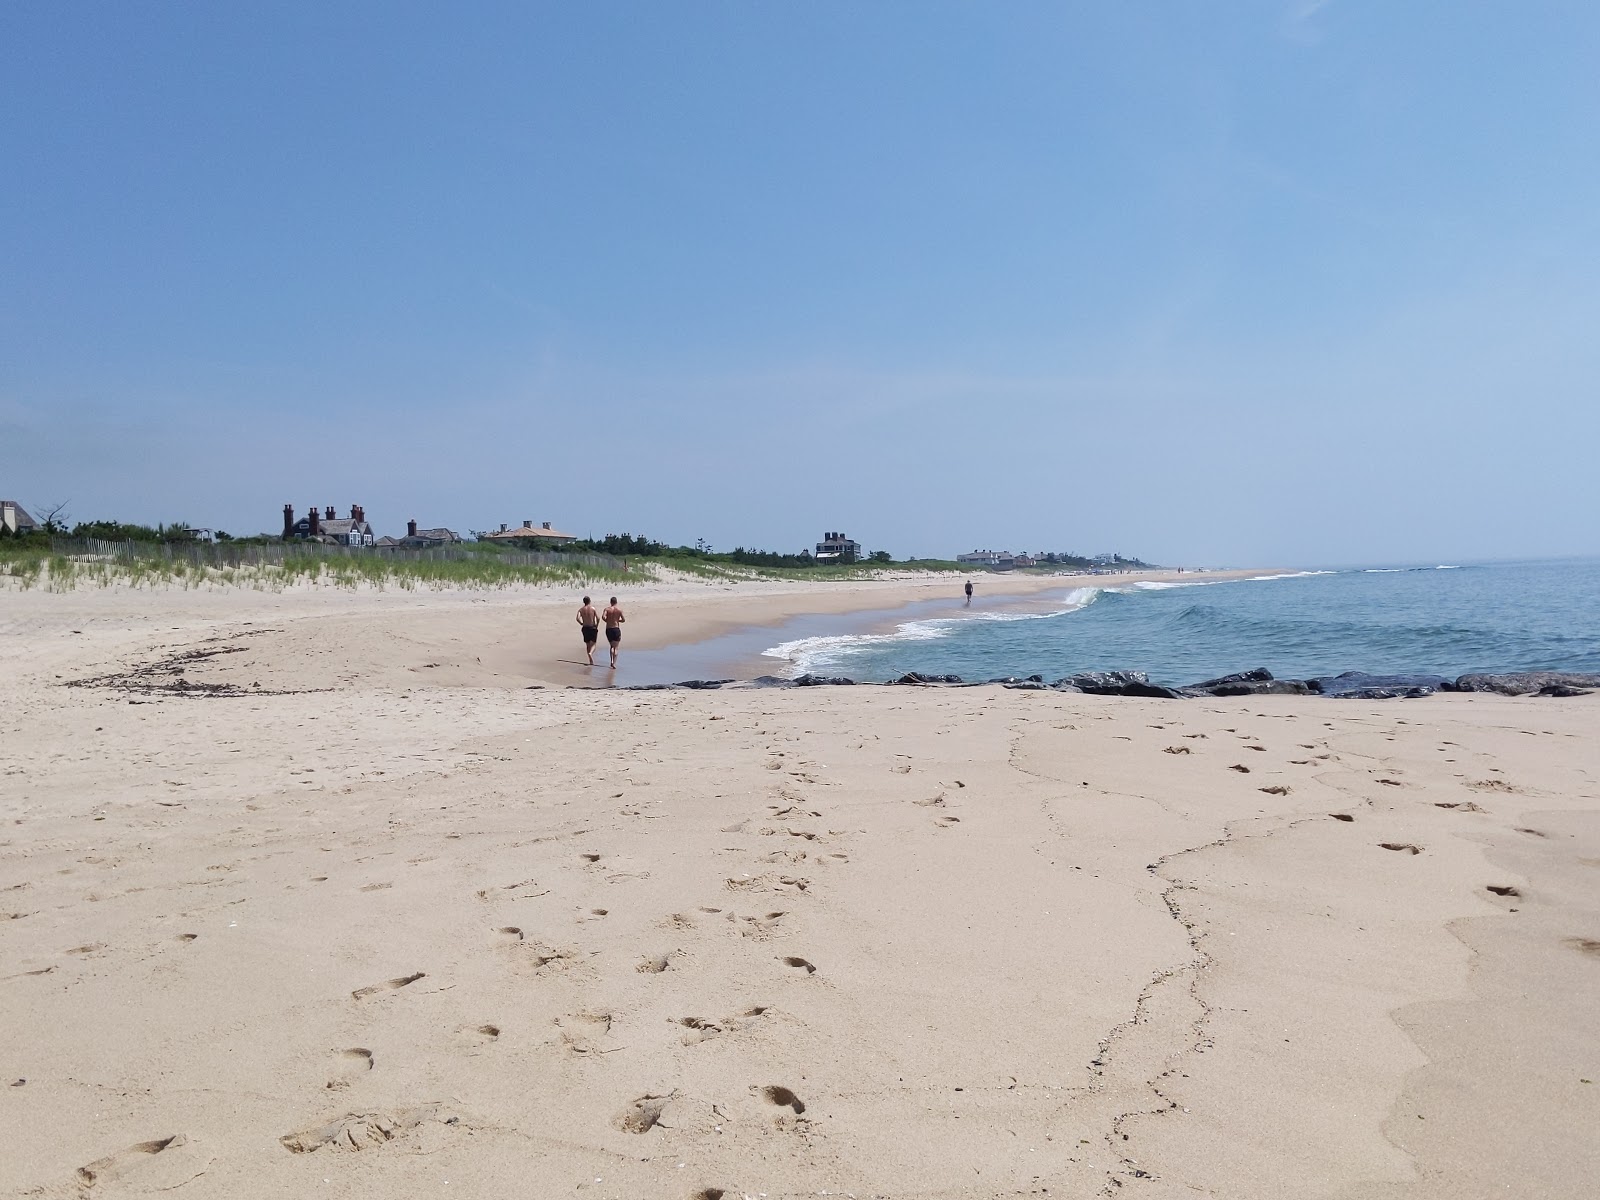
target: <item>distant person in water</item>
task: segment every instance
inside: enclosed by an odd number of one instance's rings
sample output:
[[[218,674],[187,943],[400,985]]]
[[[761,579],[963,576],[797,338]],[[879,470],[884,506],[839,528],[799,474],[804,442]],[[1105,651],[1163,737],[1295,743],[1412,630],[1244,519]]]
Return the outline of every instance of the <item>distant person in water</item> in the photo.
[[[590,597],[586,595],[583,599],[583,604],[578,611],[576,619],[581,627],[584,644],[588,659],[588,665],[594,665],[593,656],[597,641],[600,615],[592,606]]]
[[[601,614],[606,626],[606,634],[609,645],[611,669],[615,669],[622,632],[619,626],[625,622],[625,617],[616,597],[612,596],[609,605]]]
[[[966,604],[970,606],[974,590],[973,584],[969,579],[965,584],[965,588]]]

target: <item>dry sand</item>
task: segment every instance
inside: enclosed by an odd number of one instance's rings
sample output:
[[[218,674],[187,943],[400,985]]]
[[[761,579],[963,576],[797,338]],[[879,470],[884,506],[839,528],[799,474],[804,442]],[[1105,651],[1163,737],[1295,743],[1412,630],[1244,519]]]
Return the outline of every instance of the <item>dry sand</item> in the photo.
[[[1600,700],[1448,696],[1388,703],[1274,697],[1173,703],[983,689],[815,689],[684,693],[523,689],[565,680],[570,596],[111,591],[0,596],[0,1195],[782,1197],[1591,1197],[1600,1163]],[[742,591],[693,602],[683,588],[639,597],[630,646],[825,605],[882,606],[882,590]],[[154,694],[63,684],[161,663]],[[177,696],[176,679],[240,685],[243,696]]]

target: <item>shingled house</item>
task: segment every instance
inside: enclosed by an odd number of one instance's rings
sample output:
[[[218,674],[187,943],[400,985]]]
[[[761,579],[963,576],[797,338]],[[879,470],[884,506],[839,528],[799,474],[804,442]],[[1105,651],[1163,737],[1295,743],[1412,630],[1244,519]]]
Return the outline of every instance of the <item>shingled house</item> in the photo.
[[[10,533],[16,535],[31,533],[38,528],[37,523],[16,500],[0,500],[0,526]]]
[[[365,520],[364,511],[360,505],[352,505],[349,518],[338,518],[334,506],[328,506],[320,514],[314,505],[306,517],[295,520],[293,506],[285,504],[283,512],[284,518],[283,540],[313,540],[325,543],[355,547],[373,547],[376,540],[371,527]]]

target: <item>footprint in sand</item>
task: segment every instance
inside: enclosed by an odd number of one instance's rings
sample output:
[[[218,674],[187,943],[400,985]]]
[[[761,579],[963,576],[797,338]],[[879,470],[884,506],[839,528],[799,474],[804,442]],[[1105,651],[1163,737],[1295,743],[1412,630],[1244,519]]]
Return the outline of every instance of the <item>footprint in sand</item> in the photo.
[[[647,957],[635,966],[636,972],[658,974],[664,972],[670,968],[670,954],[658,954]]]
[[[937,827],[948,828],[960,823],[960,819],[952,815],[946,815],[938,818],[934,822]]]
[[[780,1085],[768,1085],[759,1089],[760,1096],[768,1103],[772,1105],[789,1109],[797,1116],[806,1112],[806,1106],[792,1090]]]
[[[1338,821],[1345,822],[1353,822],[1355,819],[1353,815],[1345,813],[1330,813],[1329,816]]]
[[[636,1134],[646,1134],[658,1124],[665,1106],[672,1099],[671,1095],[647,1095],[634,1100],[613,1118],[613,1125],[620,1130]]]
[[[1185,746],[1178,746],[1169,746],[1164,748],[1163,752],[1172,755],[1187,755],[1192,753],[1192,748]]]
[[[603,1052],[600,1042],[609,1034],[613,1021],[612,1014],[604,1012],[581,1012],[559,1016],[554,1022],[560,1031],[561,1042],[570,1053],[584,1055]]]
[[[783,964],[791,968],[802,969],[809,975],[815,973],[817,969],[815,965],[803,958],[794,956],[787,956],[780,959]]]
[[[1435,802],[1434,807],[1462,812],[1476,812],[1480,813],[1486,811],[1472,802]]]
[[[501,1028],[494,1024],[485,1024],[483,1025],[462,1027],[458,1032],[472,1041],[487,1044],[497,1041],[501,1035]]]
[[[1240,773],[1250,773],[1250,768],[1241,764],[1231,764],[1228,769]]]
[[[152,1157],[186,1144],[183,1135],[179,1134],[160,1139],[142,1142],[78,1168],[75,1174],[79,1184],[86,1188],[118,1178],[132,1169],[148,1161]]]
[[[1381,848],[1392,851],[1399,852],[1403,852],[1413,855],[1417,855],[1421,853],[1423,848],[1414,844],[1385,842],[1380,844]]]
[[[497,929],[496,933],[505,937],[514,942],[519,942],[523,940],[524,936],[523,930],[519,927],[513,926],[505,926]]]
[[[280,1144],[293,1153],[312,1153],[324,1150],[355,1152],[377,1148],[386,1145],[426,1122],[441,1120],[437,1103],[415,1108],[398,1110],[391,1113],[351,1113],[320,1126],[279,1137]],[[443,1118],[443,1124],[457,1125],[457,1118]]]
[[[351,994],[353,998],[358,1000],[386,992],[403,988],[425,977],[425,973],[418,972],[410,975],[387,980],[382,983],[354,990]]]
[[[1485,889],[1497,896],[1508,898],[1521,898],[1521,893],[1516,887],[1507,885],[1505,886],[1488,885]]]
[[[1272,795],[1283,796],[1289,795],[1291,790],[1288,786],[1282,785],[1271,785],[1258,788],[1260,792]]]
[[[1600,940],[1578,937],[1564,939],[1564,943],[1583,954],[1594,957],[1600,957]]]
[[[367,1049],[358,1047],[341,1051],[335,1056],[339,1074],[325,1084],[325,1089],[340,1090],[348,1087],[352,1080],[372,1070],[374,1063],[372,1052]]]

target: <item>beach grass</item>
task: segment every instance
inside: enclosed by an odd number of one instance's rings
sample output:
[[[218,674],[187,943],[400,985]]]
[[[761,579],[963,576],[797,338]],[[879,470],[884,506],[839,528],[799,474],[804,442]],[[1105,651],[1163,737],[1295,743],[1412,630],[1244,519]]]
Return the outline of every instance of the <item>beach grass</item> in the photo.
[[[580,562],[544,564],[507,563],[489,555],[443,561],[395,558],[385,555],[292,555],[279,562],[230,564],[195,563],[183,557],[70,555],[42,547],[0,547],[0,585],[59,592],[98,587],[167,588],[243,588],[274,592],[297,586],[320,586],[347,589],[494,589],[518,586],[581,586],[589,584],[624,584],[659,578],[654,567],[646,563],[623,569]]]

